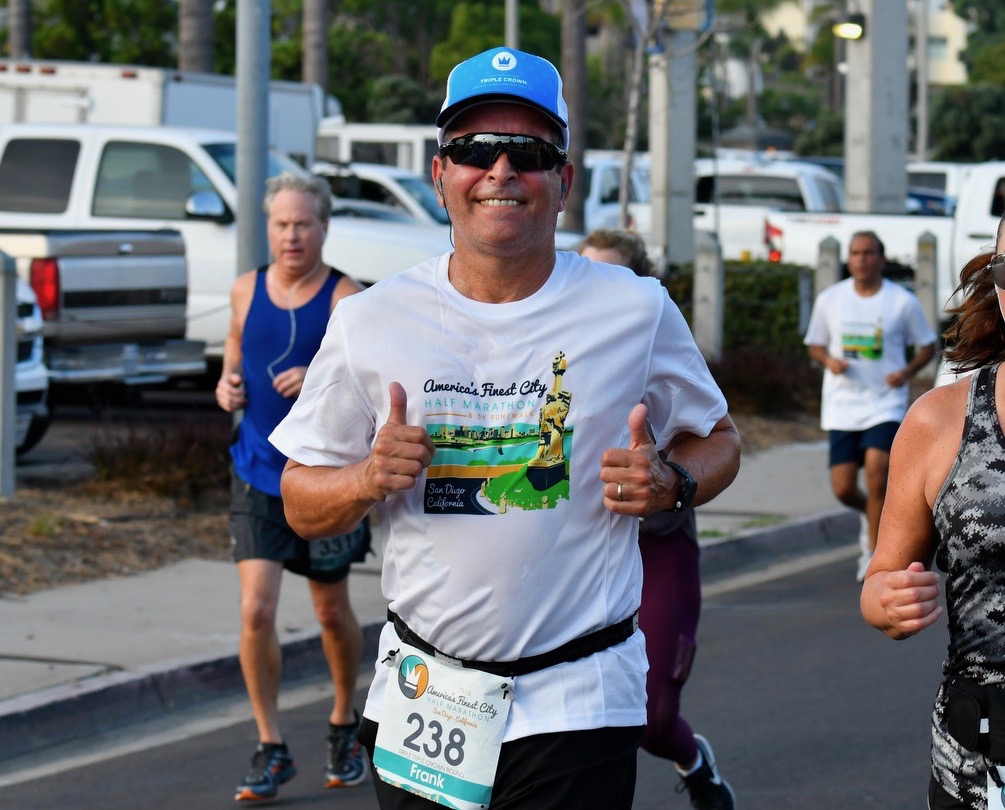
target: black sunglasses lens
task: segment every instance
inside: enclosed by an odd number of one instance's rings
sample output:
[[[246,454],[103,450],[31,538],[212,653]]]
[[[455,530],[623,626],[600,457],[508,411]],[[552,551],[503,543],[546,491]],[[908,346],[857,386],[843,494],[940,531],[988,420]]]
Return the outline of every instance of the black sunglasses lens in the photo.
[[[497,158],[500,150],[487,143],[479,142],[454,145],[448,155],[455,163],[473,166],[482,169],[488,169]]]
[[[529,136],[490,136],[475,135],[459,138],[442,146],[441,154],[458,164],[474,166],[481,169],[489,169],[496,161],[501,153],[505,152],[511,164],[519,171],[550,170],[564,161],[564,153],[552,144]]]
[[[994,284],[1001,289],[1005,289],[1005,254],[997,254],[991,261],[988,266],[990,270],[992,279]]]

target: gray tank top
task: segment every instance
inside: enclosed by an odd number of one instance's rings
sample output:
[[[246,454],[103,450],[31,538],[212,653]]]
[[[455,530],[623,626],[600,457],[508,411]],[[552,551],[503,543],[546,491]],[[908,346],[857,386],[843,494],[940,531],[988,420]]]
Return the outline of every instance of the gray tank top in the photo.
[[[933,516],[939,539],[936,554],[936,566],[945,573],[945,596],[949,633],[948,654],[943,666],[945,675],[956,674],[982,684],[1005,683],[1005,437],[998,419],[995,400],[995,382],[998,366],[982,368],[972,375],[965,425],[957,456],[933,507]],[[973,806],[985,806],[986,763],[983,757],[963,749],[949,736],[945,723],[945,686],[939,689],[932,716],[933,730],[932,762],[935,779],[954,796]]]
[[[939,539],[936,557],[937,566],[946,573],[945,595],[950,638],[946,670],[979,683],[1005,683],[1005,437],[998,419],[995,401],[995,380],[998,366],[981,368],[973,375],[963,435],[956,459],[934,505],[933,516]]]

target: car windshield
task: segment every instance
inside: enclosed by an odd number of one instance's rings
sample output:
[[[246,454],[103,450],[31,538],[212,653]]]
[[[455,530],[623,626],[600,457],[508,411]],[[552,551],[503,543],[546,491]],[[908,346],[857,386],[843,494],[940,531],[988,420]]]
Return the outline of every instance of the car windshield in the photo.
[[[228,177],[236,185],[236,143],[215,143],[203,145],[206,151]],[[272,177],[286,171],[299,175],[306,175],[305,171],[299,164],[288,158],[270,150],[268,154],[267,177]]]
[[[450,223],[446,210],[440,206],[437,196],[430,182],[420,177],[398,177],[397,180],[404,190],[422,206],[436,221],[445,225]]]

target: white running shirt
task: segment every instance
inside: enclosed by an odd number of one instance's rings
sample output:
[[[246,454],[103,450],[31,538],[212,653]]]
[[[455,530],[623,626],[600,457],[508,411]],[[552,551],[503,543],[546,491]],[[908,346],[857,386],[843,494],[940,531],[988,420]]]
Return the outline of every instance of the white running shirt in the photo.
[[[412,490],[394,494],[378,507],[375,531],[383,544],[382,590],[391,608],[421,637],[448,654],[464,659],[507,660],[541,653],[631,615],[640,606],[641,572],[636,519],[611,513],[603,505],[600,459],[606,448],[628,446],[628,413],[639,401],[647,404],[658,447],[683,430],[706,436],[728,409],[679,311],[655,279],[640,279],[624,268],[595,263],[571,253],[558,253],[554,270],[542,288],[526,299],[497,305],[473,301],[459,294],[448,281],[448,254],[413,267],[338,303],[295,406],[270,438],[284,454],[302,464],[340,467],[364,459],[389,412],[388,383],[398,380],[408,394],[407,422],[424,426],[438,447],[431,465]],[[641,632],[628,641],[593,656],[517,678],[505,740],[547,732],[645,724],[645,655]],[[381,635],[375,678],[365,708],[366,717],[379,722],[387,668],[378,662],[398,639],[388,624]]]
[[[908,410],[909,385],[892,388],[886,382],[887,375],[907,366],[907,346],[921,347],[935,342],[936,337],[916,296],[897,282],[884,278],[880,289],[873,295],[863,296],[854,291],[854,279],[848,278],[824,289],[816,298],[803,344],[825,346],[830,356],[849,360],[849,368],[841,375],[824,370],[821,411],[821,425],[824,430],[860,431],[885,422],[901,422]]]

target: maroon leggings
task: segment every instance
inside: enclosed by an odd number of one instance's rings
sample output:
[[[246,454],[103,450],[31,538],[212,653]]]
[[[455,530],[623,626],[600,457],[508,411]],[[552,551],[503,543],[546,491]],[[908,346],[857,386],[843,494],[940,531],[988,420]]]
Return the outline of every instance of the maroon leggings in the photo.
[[[647,678],[647,724],[641,747],[654,756],[668,759],[685,767],[694,761],[698,752],[691,727],[679,714],[681,690],[688,677],[696,648],[696,634],[701,604],[698,543],[694,512],[690,510],[679,515],[660,514],[643,522],[639,537],[644,575],[639,623],[645,636],[649,667]]]

